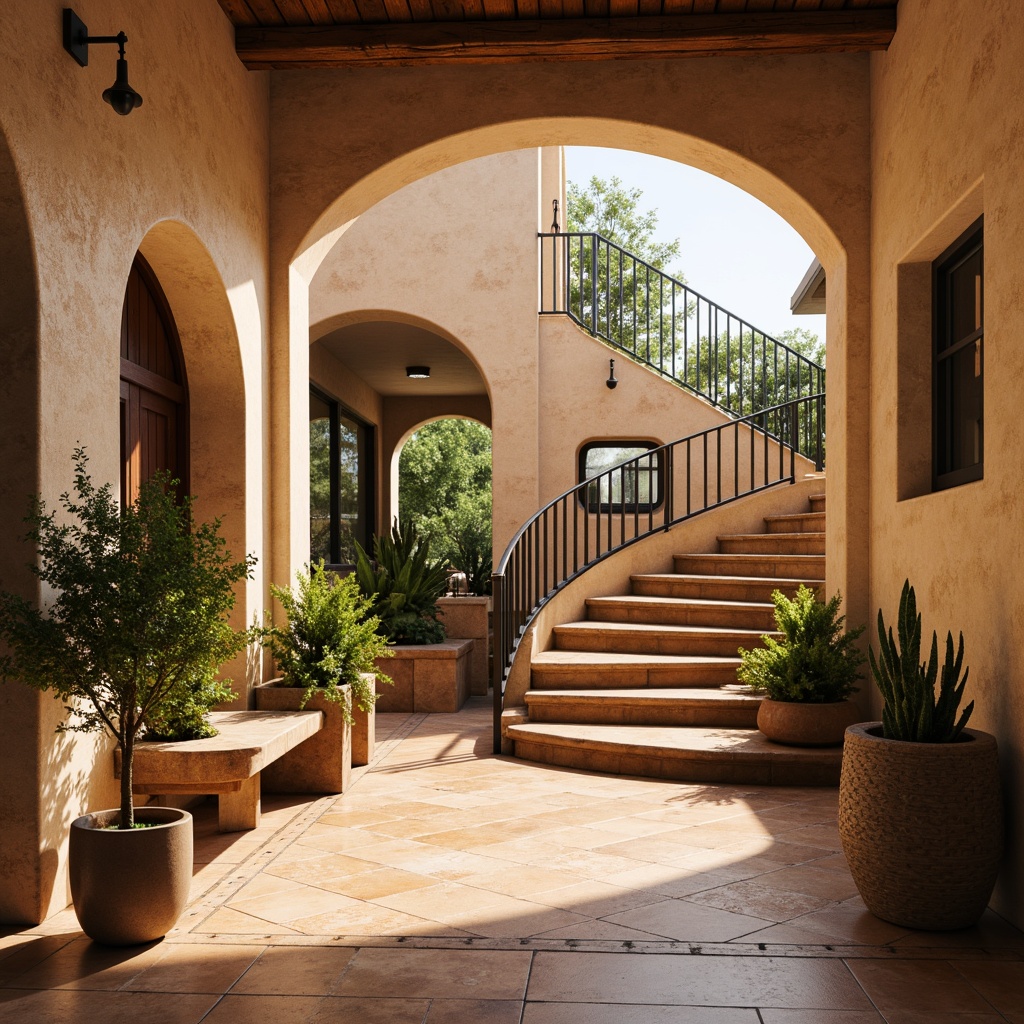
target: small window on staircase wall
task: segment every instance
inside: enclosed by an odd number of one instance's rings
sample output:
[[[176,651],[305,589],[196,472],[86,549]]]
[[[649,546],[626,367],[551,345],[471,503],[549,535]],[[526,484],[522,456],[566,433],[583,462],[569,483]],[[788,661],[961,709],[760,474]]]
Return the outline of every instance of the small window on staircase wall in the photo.
[[[663,497],[663,461],[656,442],[632,440],[613,440],[588,443],[581,448],[579,456],[579,482],[592,481],[586,491],[586,509],[592,513],[647,513],[661,505]],[[614,468],[628,460],[635,460],[620,468]]]

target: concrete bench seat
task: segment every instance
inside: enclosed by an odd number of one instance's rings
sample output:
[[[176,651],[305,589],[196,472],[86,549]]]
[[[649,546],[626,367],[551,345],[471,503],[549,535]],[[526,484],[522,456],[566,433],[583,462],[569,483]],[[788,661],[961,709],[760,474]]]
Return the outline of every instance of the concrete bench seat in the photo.
[[[260,773],[262,769],[323,728],[323,714],[319,711],[228,711],[211,713],[210,719],[219,734],[206,739],[175,742],[138,742],[135,748],[132,785],[133,793],[142,795],[213,794],[218,795],[218,822],[221,833],[257,828],[260,818]],[[115,777],[121,777],[121,750],[115,750]]]

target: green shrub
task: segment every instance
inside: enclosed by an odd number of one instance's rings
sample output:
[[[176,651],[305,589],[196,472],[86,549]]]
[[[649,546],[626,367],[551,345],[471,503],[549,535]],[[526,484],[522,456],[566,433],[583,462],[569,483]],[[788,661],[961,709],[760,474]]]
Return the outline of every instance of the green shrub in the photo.
[[[237,583],[251,575],[254,557],[233,563],[219,532],[219,521],[197,525],[192,516],[193,499],[175,500],[175,482],[161,472],[142,485],[137,500],[122,508],[107,485],[97,488],[89,477],[84,449],[74,451],[75,495],[61,495],[61,522],[37,495],[30,506],[28,539],[36,546],[36,562],[28,566],[51,596],[44,610],[12,593],[0,593],[0,636],[10,650],[0,661],[0,674],[5,682],[14,678],[61,699],[69,716],[60,730],[109,731],[122,751],[120,829],[133,826],[132,772],[135,744],[146,724],[194,702],[196,681],[211,680],[218,666],[236,655],[253,637],[252,631],[235,631],[227,621]]]
[[[355,574],[360,590],[370,603],[369,613],[379,619],[378,632],[392,643],[405,644],[425,644],[442,642],[446,636],[444,628],[437,618],[438,611],[437,600],[446,590],[447,577],[444,565],[429,558],[429,541],[420,537],[409,522],[395,522],[389,535],[374,539],[374,557],[376,565],[372,564],[366,552],[357,543],[357,558]]]
[[[212,669],[208,669],[177,690],[159,707],[152,710],[147,716],[145,724],[145,736],[147,740],[164,741],[182,741],[212,737],[218,733],[208,719],[209,711],[217,705],[234,699],[238,696],[228,683],[216,678],[216,673]]]
[[[902,590],[897,622],[898,644],[890,629],[886,632],[882,611],[878,612],[879,659],[869,650],[871,669],[884,700],[882,720],[884,737],[908,741],[941,743],[954,741],[965,726],[974,708],[973,700],[956,718],[970,671],[963,669],[963,637],[961,632],[955,658],[951,632],[947,632],[945,658],[939,677],[937,634],[933,631],[930,655],[927,664],[920,662],[922,619],[916,608],[916,596],[913,588],[906,579]],[[937,677],[940,684],[937,698],[934,690]]]
[[[358,583],[353,576],[332,579],[322,561],[297,574],[297,589],[272,585],[270,590],[283,606],[288,618],[287,626],[269,629],[266,639],[282,673],[284,685],[305,688],[302,706],[317,692],[340,705],[347,721],[351,722],[351,712],[345,691],[338,687],[349,684],[353,702],[364,711],[370,710],[376,699],[375,687],[361,675],[373,672],[381,682],[392,683],[391,678],[376,672],[375,661],[379,658],[392,656],[393,652],[378,632],[379,620],[370,613],[370,602],[361,595]]]
[[[838,594],[826,603],[819,600],[811,589],[801,584],[792,600],[777,590],[772,594],[777,628],[783,635],[781,641],[769,636],[763,636],[764,647],[748,651],[740,648],[742,663],[738,673],[741,680],[773,700],[788,702],[829,703],[845,700],[857,690],[856,681],[862,677],[858,669],[865,659],[855,645],[864,627],[849,631],[843,629],[845,616],[838,614],[842,599]]]

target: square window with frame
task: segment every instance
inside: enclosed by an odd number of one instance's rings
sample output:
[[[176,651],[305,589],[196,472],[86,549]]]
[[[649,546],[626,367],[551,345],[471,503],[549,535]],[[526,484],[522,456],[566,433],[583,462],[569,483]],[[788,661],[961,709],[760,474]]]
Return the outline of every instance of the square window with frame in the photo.
[[[979,217],[933,264],[934,336],[933,374],[933,489],[940,490],[983,478],[983,367],[984,307],[983,222]]]
[[[621,514],[650,513],[662,504],[664,489],[663,460],[659,443],[633,440],[607,440],[587,443],[579,451],[579,482],[583,483],[590,480],[584,504],[588,512]],[[628,460],[628,464],[617,469],[613,468]]]

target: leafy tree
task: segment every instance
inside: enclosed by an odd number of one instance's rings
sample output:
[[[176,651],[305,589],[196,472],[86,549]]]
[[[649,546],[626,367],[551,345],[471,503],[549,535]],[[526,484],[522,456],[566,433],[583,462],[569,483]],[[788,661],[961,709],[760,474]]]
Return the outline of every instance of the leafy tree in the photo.
[[[598,240],[568,238],[569,254],[568,300],[570,310],[585,326],[635,355],[639,359],[660,366],[664,372],[671,373],[673,349],[681,343],[687,308],[682,288],[674,285],[669,276],[684,285],[682,274],[671,272],[670,263],[680,255],[680,239],[667,242],[655,240],[658,220],[657,210],[641,210],[642,189],[624,187],[617,176],[607,181],[594,175],[585,189],[570,181],[567,186],[567,231],[599,234],[612,245]]]
[[[452,565],[467,573],[475,592],[485,593],[491,573],[492,522],[491,431],[486,427],[470,420],[446,419],[428,424],[418,430],[402,449],[399,462],[400,519],[411,523],[419,533],[429,540],[432,553],[444,565]]]

